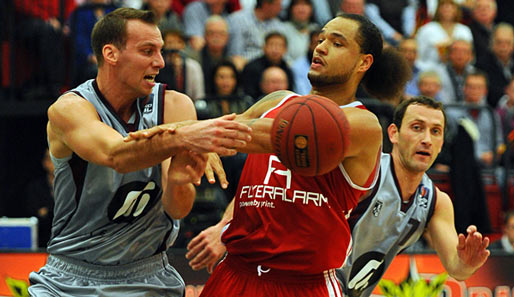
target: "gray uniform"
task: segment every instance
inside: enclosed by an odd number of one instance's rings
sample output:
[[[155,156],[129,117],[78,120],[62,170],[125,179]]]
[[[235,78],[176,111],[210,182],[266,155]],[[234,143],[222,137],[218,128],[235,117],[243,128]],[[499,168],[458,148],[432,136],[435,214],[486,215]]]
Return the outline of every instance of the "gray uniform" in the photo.
[[[349,222],[352,229],[352,238],[353,244],[351,253],[342,269],[337,269],[337,277],[341,283],[345,294],[351,297],[360,296],[370,296],[374,288],[396,255],[409,246],[416,242],[422,235],[434,210],[436,198],[436,189],[429,177],[425,174],[414,196],[410,199],[408,204],[403,203],[394,169],[391,155],[382,153],[380,168],[380,181],[372,192],[370,196],[360,203],[351,215]]]
[[[127,292],[134,292],[134,296],[182,296],[184,288],[183,280],[167,262],[165,250],[172,245],[178,234],[179,221],[171,219],[165,212],[161,204],[162,189],[160,164],[155,166],[124,174],[118,173],[114,169],[87,162],[74,153],[70,157],[59,159],[52,157],[55,168],[55,181],[54,188],[55,204],[52,234],[48,247],[50,255],[48,262],[38,273],[30,273],[31,284],[30,293],[37,296],[54,296],[47,292],[58,291],[55,296],[111,296],[103,291],[118,296]],[[95,80],[89,80],[71,91],[93,104],[102,122],[119,132],[124,137],[131,131],[149,128],[163,123],[164,94],[165,90],[163,85],[157,83],[148,97],[137,99],[133,124],[127,124],[119,118],[111,106],[99,91]],[[142,292],[155,292],[155,295],[146,295]],[[156,283],[156,291],[151,289],[152,283]],[[139,282],[148,282],[142,286],[138,287]],[[55,273],[64,273],[64,277]],[[83,289],[88,286],[90,291]]]

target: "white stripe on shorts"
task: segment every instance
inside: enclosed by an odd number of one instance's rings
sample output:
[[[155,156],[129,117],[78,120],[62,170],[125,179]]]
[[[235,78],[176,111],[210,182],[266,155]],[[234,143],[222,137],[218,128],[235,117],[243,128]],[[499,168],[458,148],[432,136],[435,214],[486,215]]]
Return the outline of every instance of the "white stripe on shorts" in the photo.
[[[329,297],[342,297],[342,293],[335,276],[335,271],[336,270],[332,269],[328,271],[324,271],[324,275],[326,282],[327,288],[329,295]]]

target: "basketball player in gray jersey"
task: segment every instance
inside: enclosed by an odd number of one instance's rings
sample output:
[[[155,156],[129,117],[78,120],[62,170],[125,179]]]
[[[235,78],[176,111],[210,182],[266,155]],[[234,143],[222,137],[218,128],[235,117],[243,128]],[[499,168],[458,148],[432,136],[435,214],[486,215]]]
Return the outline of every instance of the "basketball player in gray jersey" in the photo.
[[[382,154],[381,162],[380,181],[365,199],[361,200],[349,219],[352,229],[352,251],[344,266],[336,272],[346,296],[369,296],[395,256],[425,234],[437,252],[442,264],[451,276],[459,280],[466,279],[485,263],[490,253],[487,248],[490,239],[481,235],[474,226],[468,226],[467,235],[457,234],[454,225],[453,205],[448,195],[435,187],[425,172],[432,164],[442,148],[446,120],[442,105],[430,98],[420,96],[403,102],[396,108],[393,122],[387,130],[393,146],[392,154]],[[221,222],[201,232],[188,246],[189,251],[186,257],[190,259],[190,266],[196,270],[207,268],[210,272],[226,250],[220,240],[221,227],[231,219],[233,206],[232,202],[228,207]]]
[[[449,274],[458,280],[465,280],[484,263],[489,255],[487,248],[490,239],[484,237],[477,231],[475,226],[468,226],[467,235],[457,234],[454,225],[453,205],[448,195],[436,188],[425,172],[433,163],[442,148],[446,118],[441,104],[429,98],[421,96],[403,102],[396,108],[392,124],[388,128],[388,134],[393,146],[392,154],[382,154],[381,164],[380,181],[367,198],[360,202],[349,220],[352,231],[353,246],[351,255],[347,259],[346,265],[337,271],[337,276],[341,283],[344,291],[348,296],[369,296],[396,255],[415,242],[424,234],[435,249],[442,263]]]
[[[164,86],[153,81],[164,64],[161,54],[163,42],[152,12],[121,8],[105,16],[95,25],[92,35],[92,44],[99,65],[97,77],[62,95],[49,109],[47,130],[50,154],[55,167],[55,207],[51,238],[48,247],[49,256],[46,265],[37,272],[31,272],[29,293],[33,296],[183,296],[185,292],[183,279],[169,264],[165,252],[177,236],[179,219],[187,215],[191,208],[195,195],[194,183],[198,183],[204,172],[212,177],[214,168],[221,182],[226,182],[218,158],[211,152],[227,155],[234,154],[250,140],[250,128],[234,121],[235,114],[207,121],[197,121],[193,103],[187,96],[173,91],[166,91]],[[172,132],[130,142],[122,141],[130,132],[154,127],[163,124]]]

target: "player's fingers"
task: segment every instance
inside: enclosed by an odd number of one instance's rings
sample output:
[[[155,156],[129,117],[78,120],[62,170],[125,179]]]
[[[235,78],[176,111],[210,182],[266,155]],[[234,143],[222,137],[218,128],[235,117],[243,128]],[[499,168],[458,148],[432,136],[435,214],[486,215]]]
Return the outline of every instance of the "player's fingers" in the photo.
[[[212,274],[213,271],[215,266],[216,262],[212,262],[214,263],[210,263],[207,268],[208,273]]]
[[[477,231],[477,227],[475,225],[471,225],[467,227],[467,232],[468,234],[473,233]]]
[[[189,259],[193,258],[196,255],[205,247],[206,244],[207,243],[202,240],[204,238],[199,238],[199,236],[196,236],[187,246],[188,251],[186,254],[186,258]]]
[[[462,235],[464,234],[459,234],[458,237],[458,248],[463,248],[465,246],[466,240],[466,236]]]
[[[214,174],[212,165],[210,161],[208,162],[207,162],[204,174],[209,183],[212,184],[215,182]]]
[[[191,267],[195,266],[199,266],[205,264],[205,263],[212,254],[210,252],[207,248],[205,248],[202,250],[197,254],[193,257],[189,263]]]
[[[218,180],[220,183],[223,189],[227,189],[228,183],[225,171],[222,163],[220,157],[216,154],[210,154],[210,160],[209,164],[211,165],[213,170],[218,178]],[[214,176],[213,178],[213,183],[214,181]]]

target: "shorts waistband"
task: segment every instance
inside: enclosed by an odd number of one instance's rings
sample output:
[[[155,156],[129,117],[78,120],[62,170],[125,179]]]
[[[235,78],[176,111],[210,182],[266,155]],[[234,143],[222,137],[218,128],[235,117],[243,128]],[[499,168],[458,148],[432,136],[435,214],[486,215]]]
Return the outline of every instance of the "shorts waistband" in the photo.
[[[82,277],[98,279],[128,279],[152,273],[154,273],[160,269],[163,269],[168,262],[168,258],[165,252],[164,252],[136,261],[132,263],[126,264],[108,266],[88,263],[83,261],[60,255],[49,255],[46,265],[53,268]]]
[[[329,273],[334,273],[334,269],[331,270],[324,273],[310,274],[303,274],[299,272],[275,269],[253,263],[248,263],[238,256],[228,254],[223,261],[230,267],[241,272],[254,275],[259,278],[265,280],[277,281],[289,283],[312,283],[325,282],[326,274]]]

